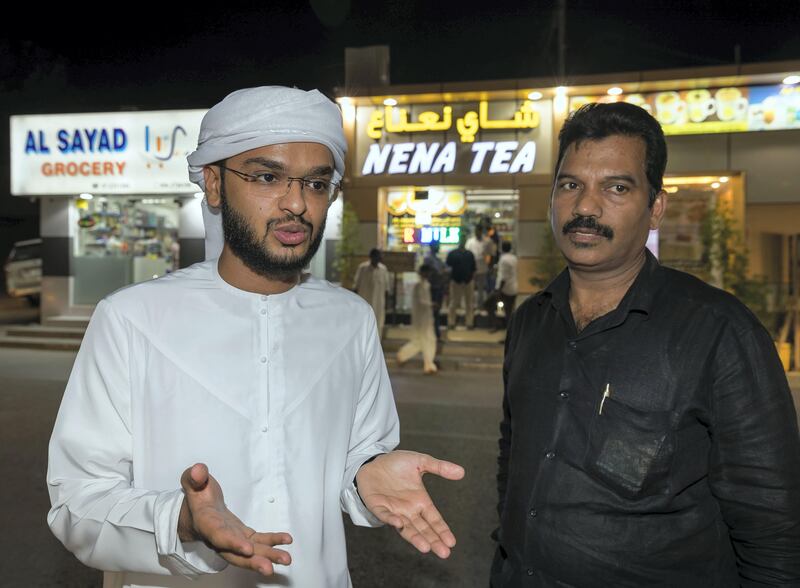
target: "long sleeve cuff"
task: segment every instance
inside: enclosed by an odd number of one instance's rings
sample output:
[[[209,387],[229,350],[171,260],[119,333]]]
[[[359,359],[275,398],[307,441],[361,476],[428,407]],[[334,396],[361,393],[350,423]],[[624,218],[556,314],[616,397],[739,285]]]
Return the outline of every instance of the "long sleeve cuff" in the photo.
[[[161,493],[156,500],[154,507],[154,525],[156,545],[158,554],[164,558],[166,563],[174,572],[187,577],[220,572],[227,567],[228,563],[213,550],[200,541],[183,543],[178,536],[178,525],[180,512],[184,497],[183,491],[179,489],[174,491]]]
[[[385,524],[372,514],[363,502],[354,484],[355,477],[362,465],[376,455],[388,452],[377,448],[372,455],[363,455],[361,459],[356,460],[352,466],[345,471],[343,487],[340,497],[341,506],[343,511],[347,512],[354,524],[359,526],[372,527],[378,527]]]

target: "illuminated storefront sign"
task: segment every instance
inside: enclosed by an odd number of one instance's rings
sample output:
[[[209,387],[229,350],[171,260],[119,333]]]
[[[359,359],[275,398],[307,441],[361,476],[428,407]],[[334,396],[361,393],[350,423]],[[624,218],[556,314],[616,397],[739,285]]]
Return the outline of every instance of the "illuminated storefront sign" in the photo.
[[[408,174],[449,173],[455,171],[457,155],[456,142],[449,142],[443,145],[436,142],[431,144],[421,143],[402,143],[381,145],[375,144],[371,145],[362,169],[362,175],[384,174]],[[476,174],[485,171],[492,174],[499,173],[530,173],[534,167],[536,155],[536,143],[531,141],[521,145],[516,141],[504,141],[502,142],[476,142],[472,144],[469,173]]]
[[[616,96],[575,96],[570,99],[570,111],[574,110],[587,103],[623,101],[635,104],[650,112],[661,124],[666,135],[704,134],[750,131],[800,129],[800,87],[775,85],[770,86],[703,88],[679,91],[670,91],[646,94],[632,94]]]
[[[13,195],[71,195],[81,192],[97,192],[105,194],[130,194],[191,193],[198,189],[188,181],[185,156],[194,149],[204,109],[184,111],[133,112],[56,115],[11,116],[11,189]]]
[[[389,233],[404,244],[428,244],[435,242],[446,244],[458,244],[461,228],[461,214],[466,210],[466,198],[463,191],[432,188],[425,190],[410,189],[395,189],[388,192],[386,201],[388,213]]]
[[[367,136],[373,139],[380,139],[384,133],[412,133],[451,130],[453,123],[452,106],[443,106],[441,116],[435,111],[426,110],[418,114],[416,122],[409,122],[409,109],[386,105],[383,110],[377,109],[371,113],[366,132]],[[536,129],[540,124],[540,113],[535,103],[527,100],[513,114],[512,119],[491,119],[489,113],[489,102],[484,100],[479,102],[478,111],[469,111],[456,120],[456,129],[462,142],[472,143],[479,130],[509,130]]]
[[[404,244],[423,244],[428,245],[434,242],[442,244],[456,244],[459,242],[461,227],[430,227],[426,226],[421,228],[407,227],[403,228],[403,236],[402,240]]]
[[[492,102],[483,99],[477,103],[413,104],[401,106],[362,106],[356,108],[356,147],[357,173],[362,176],[388,175],[459,174],[463,175],[547,173],[550,163],[552,128],[552,105],[551,101],[509,100]]]
[[[418,191],[412,188],[404,190],[389,190],[386,202],[389,213],[394,216],[413,215],[418,215],[422,212],[434,216],[450,215],[455,216],[461,215],[466,207],[466,198],[463,191],[432,188]]]

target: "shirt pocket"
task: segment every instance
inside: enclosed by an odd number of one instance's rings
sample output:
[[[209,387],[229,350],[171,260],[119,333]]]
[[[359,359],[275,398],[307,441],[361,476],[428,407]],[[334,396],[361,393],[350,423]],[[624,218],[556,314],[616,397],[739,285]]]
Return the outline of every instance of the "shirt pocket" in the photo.
[[[672,428],[670,411],[642,411],[609,397],[605,399],[601,413],[595,416],[590,432],[584,464],[588,473],[620,496],[634,498],[666,492],[668,488],[668,477],[674,451],[674,435]]]

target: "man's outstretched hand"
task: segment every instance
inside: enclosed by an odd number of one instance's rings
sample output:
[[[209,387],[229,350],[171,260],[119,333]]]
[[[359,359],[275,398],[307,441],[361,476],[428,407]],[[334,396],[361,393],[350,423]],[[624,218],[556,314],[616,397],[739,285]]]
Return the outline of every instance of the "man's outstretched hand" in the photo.
[[[203,541],[229,563],[236,566],[256,571],[264,575],[270,575],[274,573],[273,563],[287,565],[291,564],[291,557],[287,552],[274,548],[275,545],[283,545],[292,543],[292,537],[287,533],[258,533],[247,526],[226,507],[221,487],[215,478],[211,476],[206,465],[198,463],[184,471],[181,477],[181,484],[185,494],[179,518],[178,533],[181,541]]]
[[[455,537],[435,506],[425,488],[422,478],[425,473],[434,474],[450,480],[460,480],[464,475],[464,469],[457,464],[437,459],[429,455],[408,451],[395,451],[379,456],[360,468],[356,476],[358,491],[365,505],[379,520],[395,528],[405,540],[424,553],[432,551],[441,558],[449,557],[451,548],[457,543]]]

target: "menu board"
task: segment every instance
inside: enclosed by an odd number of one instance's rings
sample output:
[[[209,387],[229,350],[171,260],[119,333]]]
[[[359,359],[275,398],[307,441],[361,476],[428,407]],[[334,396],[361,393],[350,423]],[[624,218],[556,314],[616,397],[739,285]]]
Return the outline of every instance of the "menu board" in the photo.
[[[661,124],[666,135],[704,134],[771,130],[800,129],[800,87],[778,85],[766,86],[706,88],[652,93],[635,93],[616,96],[573,96],[570,101],[570,112],[588,103],[624,101],[640,106],[654,116]]]

